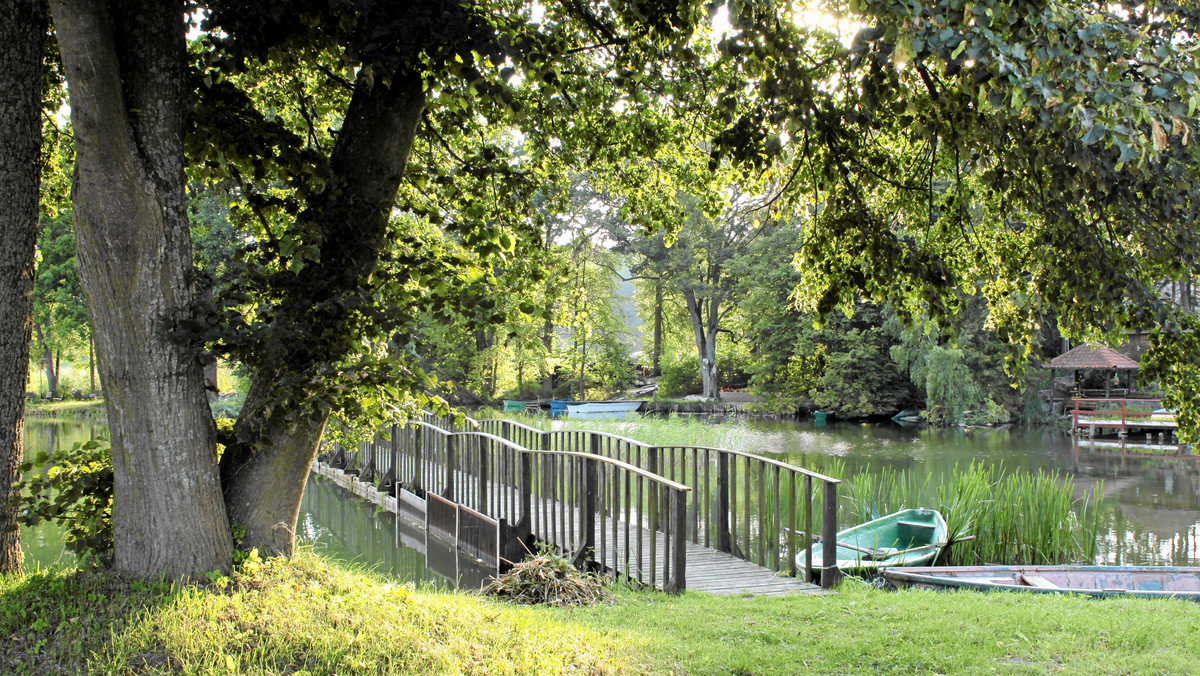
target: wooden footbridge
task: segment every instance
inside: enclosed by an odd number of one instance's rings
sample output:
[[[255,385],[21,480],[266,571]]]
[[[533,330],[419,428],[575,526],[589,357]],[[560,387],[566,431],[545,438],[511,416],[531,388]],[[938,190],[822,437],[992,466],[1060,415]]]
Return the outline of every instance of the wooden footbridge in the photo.
[[[820,569],[811,567],[812,534],[819,530],[825,540],[835,539],[838,480],[751,453],[690,446],[654,446],[620,436],[581,430],[544,431],[508,420],[468,421],[460,425],[428,415],[424,420],[392,426],[352,449],[329,445],[318,459],[315,471],[338,477],[357,492],[402,515],[424,520],[426,531],[503,570],[542,546],[569,557],[577,567],[670,592],[692,589],[716,593],[777,594],[820,591],[813,580],[828,588],[838,578],[830,547]],[[807,551],[804,567],[797,568],[796,553]]]

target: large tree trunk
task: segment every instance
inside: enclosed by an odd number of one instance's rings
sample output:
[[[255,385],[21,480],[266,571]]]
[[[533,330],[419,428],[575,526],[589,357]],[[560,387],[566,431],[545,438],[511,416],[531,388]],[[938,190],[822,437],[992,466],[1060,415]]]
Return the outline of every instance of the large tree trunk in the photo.
[[[357,288],[374,272],[385,239],[387,222],[425,103],[420,75],[398,72],[387,86],[378,78],[373,87],[365,76],[359,79],[330,161],[337,187],[328,190],[326,199],[310,207],[301,217],[319,225],[322,235],[321,261],[309,272],[323,284],[317,295],[291,299],[293,306],[283,307],[275,323],[286,336],[288,323],[304,326],[306,310]],[[291,355],[285,375],[270,367],[256,372],[234,430],[239,442],[228,447],[221,461],[222,482],[230,518],[247,529],[243,546],[259,548],[263,553],[290,555],[294,550],[294,531],[304,487],[329,412],[325,409],[281,405],[274,385],[282,375],[292,380],[318,377],[318,369],[337,359],[336,355],[307,353]],[[285,353],[293,346],[276,346]]]
[[[105,391],[115,473],[114,524],[116,567],[135,575],[193,579],[211,570],[229,570],[233,544],[217,473],[214,424],[205,394],[202,367],[192,349],[169,337],[177,322],[190,316],[194,290],[189,280],[193,256],[186,208],[183,150],[186,102],[185,4],[145,0],[109,4],[99,0],[52,0],[51,8],[67,75],[77,154],[74,194],[79,272],[94,329],[100,377]]]
[[[18,469],[23,453],[23,421],[31,337],[40,173],[42,65],[48,18],[39,0],[0,0],[0,67],[0,196],[0,304],[0,388],[0,501],[7,501],[19,476]],[[16,572],[22,565],[22,553],[14,510],[0,508],[0,573]]]

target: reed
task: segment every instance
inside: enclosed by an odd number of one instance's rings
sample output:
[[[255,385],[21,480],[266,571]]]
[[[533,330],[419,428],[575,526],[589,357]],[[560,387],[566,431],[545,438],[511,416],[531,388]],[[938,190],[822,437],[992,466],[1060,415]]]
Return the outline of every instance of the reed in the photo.
[[[866,470],[850,477],[842,508],[848,512],[847,523],[857,523],[906,508],[935,506],[947,520],[949,544],[939,562],[948,565],[1005,564],[1060,564],[1078,561],[1094,562],[1098,547],[1097,537],[1105,521],[1104,499],[1100,485],[1076,500],[1072,478],[1054,472],[1033,474],[974,463],[964,470],[955,469],[950,475],[934,482],[927,474],[908,470]]]

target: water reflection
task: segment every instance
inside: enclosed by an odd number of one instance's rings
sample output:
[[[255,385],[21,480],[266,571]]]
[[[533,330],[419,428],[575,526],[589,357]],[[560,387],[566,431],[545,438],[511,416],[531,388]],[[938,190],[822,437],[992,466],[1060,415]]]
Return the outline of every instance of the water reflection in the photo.
[[[1157,449],[1154,455],[1096,446],[1051,429],[1029,428],[946,430],[904,428],[893,424],[869,425],[833,423],[817,428],[810,422],[753,421],[737,423],[738,446],[823,472],[835,462],[844,464],[846,474],[885,467],[927,474],[935,484],[959,467],[975,462],[1032,472],[1056,471],[1073,477],[1077,498],[1086,494],[1101,481],[1110,512],[1107,530],[1100,539],[1100,563],[1200,565],[1200,458]],[[427,541],[424,531],[349,494],[326,480],[312,478],[303,499],[297,533],[301,541],[334,558],[374,567],[380,572],[420,584],[476,588],[488,573],[437,540]],[[26,429],[26,454],[62,448],[102,435],[103,427],[77,422],[29,420]],[[28,562],[50,567],[74,560],[62,552],[62,530],[47,524],[21,532]]]
[[[352,494],[326,479],[315,475],[310,477],[302,500],[296,535],[301,543],[310,546],[324,556],[341,561],[362,564],[383,575],[393,575],[404,581],[441,587],[477,589],[486,581],[492,572],[469,557],[435,538],[427,538],[423,529]]]
[[[1056,472],[1073,477],[1076,497],[1081,498],[1101,482],[1110,510],[1110,528],[1101,538],[1098,563],[1200,565],[1200,457],[1186,452],[1181,455],[1174,446],[1106,447],[1049,428],[951,429],[904,428],[898,425],[834,423],[819,427],[803,422],[771,421],[745,423],[752,436],[751,445],[770,455],[818,471],[829,469],[835,460],[844,464],[846,475],[883,467],[922,473],[936,485],[956,469],[974,462],[1031,472]]]
[[[98,438],[107,432],[103,426],[71,420],[33,418],[26,421],[24,433],[24,454],[26,460],[32,460],[41,451],[50,453]],[[63,567],[75,564],[75,556],[64,548],[63,528],[56,524],[44,522],[34,527],[20,526],[23,553],[26,569]],[[32,470],[36,472],[45,472],[43,468]]]

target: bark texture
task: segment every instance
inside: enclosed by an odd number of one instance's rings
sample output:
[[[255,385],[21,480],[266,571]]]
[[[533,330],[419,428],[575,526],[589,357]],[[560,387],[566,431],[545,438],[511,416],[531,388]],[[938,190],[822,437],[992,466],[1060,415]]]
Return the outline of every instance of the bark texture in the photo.
[[[48,18],[45,7],[37,0],[0,0],[0,121],[0,233],[0,339],[0,573],[18,571],[22,565],[22,552],[14,511],[3,507],[19,477],[18,469],[23,453],[23,421],[31,336],[40,175],[42,65]]]
[[[116,567],[135,575],[186,579],[231,567],[232,541],[220,488],[215,445],[215,428],[205,394],[202,367],[191,351],[170,336],[171,328],[190,313],[192,253],[184,187],[183,144],[185,114],[185,5],[179,2],[78,0],[52,0],[51,7],[68,81],[77,152],[74,194],[79,272],[95,333],[95,344],[110,426],[115,476],[114,523]]]
[[[296,299],[293,308],[282,308],[277,322],[303,322],[306,309],[323,303],[362,283],[376,268],[390,212],[413,142],[425,101],[420,75],[397,73],[388,85],[359,79],[330,161],[337,188],[329,190],[300,217],[319,225],[323,243],[320,264],[305,271],[315,280],[310,297]],[[294,548],[294,532],[302,494],[329,412],[301,409],[281,411],[279,395],[273,386],[281,374],[271,369],[256,372],[235,427],[235,437],[253,442],[231,445],[222,456],[221,473],[229,517],[247,530],[242,544],[270,554],[292,555]],[[305,346],[276,346],[291,351],[288,368],[314,379],[328,363],[330,355],[306,352]]]

